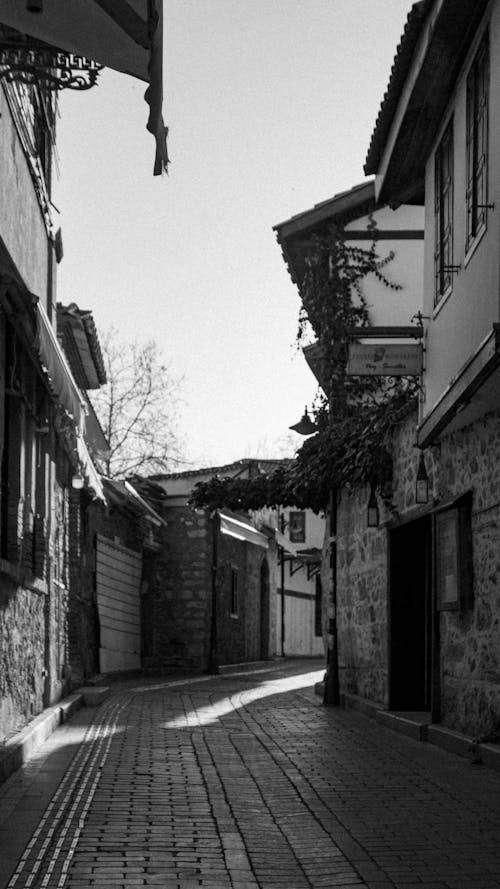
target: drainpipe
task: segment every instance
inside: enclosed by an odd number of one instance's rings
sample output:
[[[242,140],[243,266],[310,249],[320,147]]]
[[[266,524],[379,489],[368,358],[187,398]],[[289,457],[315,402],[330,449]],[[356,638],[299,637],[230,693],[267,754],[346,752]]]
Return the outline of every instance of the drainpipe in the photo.
[[[337,529],[337,490],[333,489],[330,496],[330,560],[331,578],[328,617],[328,642],[326,672],[324,686],[323,705],[328,706],[340,706],[340,695],[337,624],[337,545],[336,541]]]
[[[220,529],[220,516],[218,511],[215,511],[212,516],[212,573],[211,596],[211,608],[210,629],[209,648],[208,673],[213,674],[218,674],[217,651],[217,584],[218,562],[218,541]]]

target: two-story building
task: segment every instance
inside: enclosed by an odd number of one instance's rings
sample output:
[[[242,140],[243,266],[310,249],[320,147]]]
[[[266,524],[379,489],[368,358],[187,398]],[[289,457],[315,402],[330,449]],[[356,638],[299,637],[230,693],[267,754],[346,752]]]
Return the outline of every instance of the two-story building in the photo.
[[[423,321],[425,332],[425,365],[416,440],[432,483],[430,514],[421,519],[429,568],[428,589],[429,664],[434,719],[469,735],[497,740],[500,733],[500,600],[499,596],[500,492],[500,326],[500,174],[496,160],[500,150],[500,2],[427,0],[412,7],[373,133],[364,172],[375,175],[376,198],[395,207],[409,203],[425,209],[425,255]],[[422,550],[403,528],[395,531],[394,549],[403,599],[406,579],[414,570]]]
[[[321,578],[324,591],[324,626],[329,645],[329,678],[337,688],[332,698],[354,696],[374,702],[381,708],[420,709],[430,708],[429,697],[427,606],[422,593],[428,564],[422,554],[425,543],[418,522],[409,525],[416,555],[412,570],[406,573],[406,602],[401,624],[396,630],[395,609],[391,621],[390,592],[397,569],[388,525],[419,516],[415,490],[420,455],[414,446],[417,420],[415,397],[387,440],[388,458],[392,460],[391,506],[385,505],[379,493],[371,492],[369,483],[355,480],[356,462],[343,484],[332,490],[325,531]],[[376,199],[373,180],[354,187],[274,227],[293,281],[297,286],[304,305],[310,297],[310,267],[330,232],[341,232],[342,241],[350,250],[347,263],[364,264],[367,251],[375,250],[376,267],[358,280],[348,294],[351,305],[359,303],[361,287],[365,308],[362,328],[355,319],[351,333],[357,361],[366,353],[370,358],[350,377],[344,375],[349,336],[342,340],[334,329],[332,342],[323,342],[323,316],[328,307],[325,301],[346,298],[330,287],[328,271],[316,298],[319,305],[311,319],[312,334],[319,339],[304,346],[304,355],[329,403],[329,423],[332,428],[346,423],[346,413],[339,413],[330,396],[331,380],[339,368],[346,387],[358,375],[363,381],[356,408],[362,424],[363,412],[391,382],[390,376],[368,376],[395,348],[405,363],[407,354],[417,354],[417,367],[382,369],[382,374],[406,373],[408,380],[418,380],[421,324],[424,226],[423,207],[406,203],[396,210]],[[364,402],[364,385],[371,394]],[[357,444],[349,445],[355,455]]]
[[[103,445],[84,390],[103,381],[95,332],[77,308],[57,311],[56,266],[62,258],[62,239],[51,197],[52,171],[57,115],[57,95],[62,88],[85,91],[94,85],[103,64],[132,75],[148,83],[149,126],[156,140],[155,172],[160,173],[166,162],[165,129],[161,115],[162,79],[161,74],[162,2],[143,0],[123,15],[116,4],[5,1],[0,7],[0,647],[3,656],[0,677],[0,740],[59,698],[70,685],[75,651],[85,654],[85,645],[76,638],[81,623],[75,618],[70,628],[71,580],[77,578],[78,543],[81,532],[81,498],[104,500],[103,488],[90,451]]]

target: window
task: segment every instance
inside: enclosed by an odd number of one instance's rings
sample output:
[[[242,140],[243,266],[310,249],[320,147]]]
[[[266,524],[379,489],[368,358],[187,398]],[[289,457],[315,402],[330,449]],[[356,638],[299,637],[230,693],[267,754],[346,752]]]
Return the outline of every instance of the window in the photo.
[[[470,69],[467,80],[467,179],[466,202],[467,217],[466,224],[466,250],[468,250],[477,236],[486,228],[487,205],[488,128],[489,51],[487,35],[485,35]]]
[[[21,563],[29,574],[44,578],[46,566],[46,538],[48,435],[48,398],[44,387],[12,324],[0,315],[0,353],[3,359],[0,371],[0,379],[3,383],[0,393],[0,558],[15,564]]]
[[[291,542],[298,543],[305,542],[305,511],[291,511],[289,515],[289,537]]]
[[[452,503],[440,509],[435,516],[435,542],[436,564],[437,609],[441,611],[471,608],[473,591],[472,578],[472,542],[471,519],[472,496],[469,492]]]
[[[238,611],[238,573],[237,569],[233,568],[231,569],[230,604],[230,614],[237,617]]]
[[[447,128],[435,155],[435,305],[452,286],[453,264],[453,188],[454,168],[453,145],[453,126],[451,122]]]

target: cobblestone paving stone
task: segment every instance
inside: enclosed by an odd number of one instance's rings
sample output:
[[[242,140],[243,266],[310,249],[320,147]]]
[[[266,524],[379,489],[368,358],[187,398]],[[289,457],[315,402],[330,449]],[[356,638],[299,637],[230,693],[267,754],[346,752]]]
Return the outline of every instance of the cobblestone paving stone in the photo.
[[[351,711],[324,709],[312,688],[321,676],[316,663],[289,662],[254,672],[176,681],[131,681],[112,687],[111,697],[91,717],[86,710],[52,736],[39,755],[0,788],[0,889],[76,889],[159,886],[169,889],[421,889],[500,889],[500,774],[394,733]]]

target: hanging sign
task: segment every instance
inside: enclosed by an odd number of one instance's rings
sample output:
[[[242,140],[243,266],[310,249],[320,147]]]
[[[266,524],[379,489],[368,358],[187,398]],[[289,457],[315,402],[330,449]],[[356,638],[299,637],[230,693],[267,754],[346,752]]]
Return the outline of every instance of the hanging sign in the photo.
[[[422,372],[422,344],[401,345],[395,344],[372,344],[350,343],[348,347],[348,361],[346,371],[348,375],[377,376],[419,376]]]

